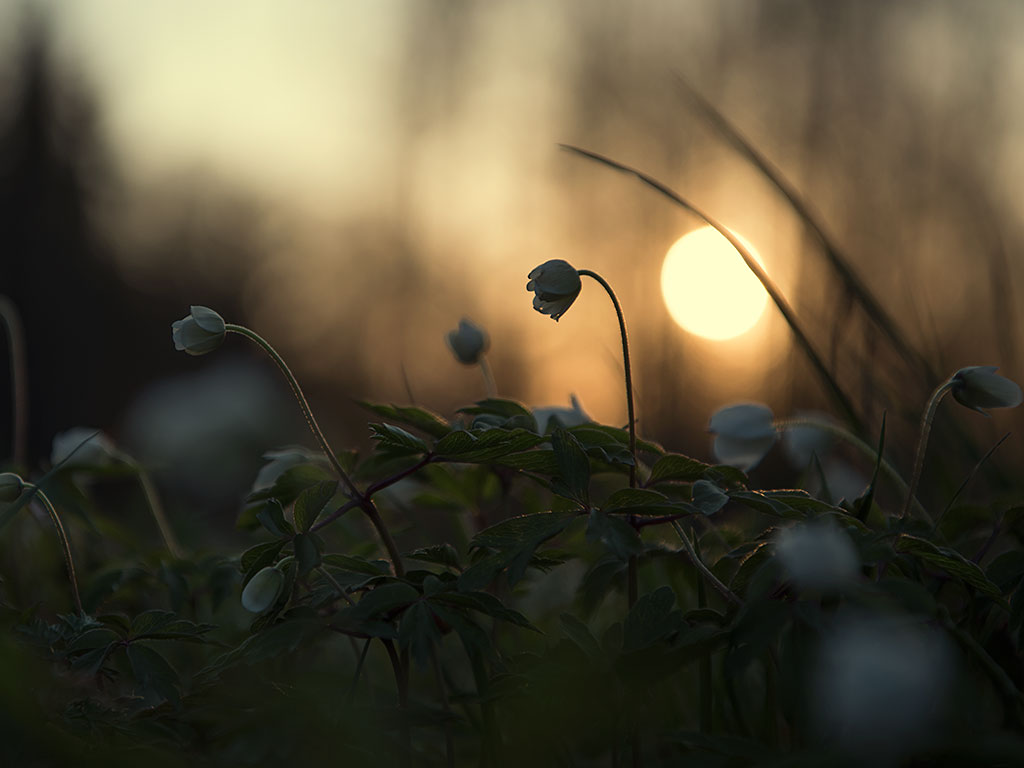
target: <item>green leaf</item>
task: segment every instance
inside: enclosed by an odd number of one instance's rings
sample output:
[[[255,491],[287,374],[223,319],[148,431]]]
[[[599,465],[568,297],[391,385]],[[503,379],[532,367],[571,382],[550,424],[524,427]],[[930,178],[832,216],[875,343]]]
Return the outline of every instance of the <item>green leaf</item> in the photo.
[[[677,631],[683,624],[682,612],[675,609],[676,597],[671,587],[663,586],[653,592],[640,597],[627,616],[623,628],[623,650],[630,651],[648,647]]]
[[[910,554],[974,587],[984,594],[996,600],[1000,600],[1002,596],[1000,589],[987,578],[980,567],[953,549],[939,547],[924,539],[901,533],[894,542],[894,547],[897,552]]]
[[[600,645],[586,624],[574,616],[568,613],[561,613],[560,618],[560,623],[567,636],[590,658],[595,659],[603,655]]]
[[[281,502],[275,498],[270,498],[265,501],[262,507],[256,514],[256,518],[268,531],[276,536],[291,538],[295,533],[293,526],[285,518]]]
[[[334,553],[323,556],[323,562],[327,565],[347,571],[370,576],[381,576],[390,574],[390,567],[386,561],[381,560],[369,561],[363,558]]]
[[[534,417],[531,411],[520,402],[505,399],[490,398],[476,402],[475,406],[470,406],[459,409],[458,412],[473,415],[479,415],[486,414],[498,416],[507,419],[518,417],[527,418],[532,421]]]
[[[685,482],[692,482],[701,478],[710,467],[709,465],[681,454],[665,454],[658,459],[652,468],[650,476],[645,485],[650,486],[660,482],[678,481]]]
[[[412,552],[405,554],[405,557],[444,566],[456,570],[461,570],[461,567],[458,553],[452,545],[446,543],[417,549]]]
[[[730,497],[716,485],[707,480],[701,479],[693,483],[692,490],[692,498],[693,504],[702,514],[709,516],[717,512],[728,503]]]
[[[412,586],[403,582],[393,582],[376,587],[365,595],[356,606],[349,610],[354,618],[365,619],[373,617],[382,617],[399,608],[403,608],[420,599],[420,593]]]
[[[178,701],[180,684],[177,674],[173,668],[162,655],[150,647],[137,643],[131,643],[127,649],[127,654],[135,680],[145,690],[174,703]]]
[[[730,498],[760,512],[788,519],[803,520],[809,515],[828,511],[843,513],[840,509],[822,501],[815,499],[802,490],[778,490],[761,492],[757,491],[732,491],[728,494]]]
[[[359,401],[361,406],[387,419],[405,424],[437,438],[443,437],[452,429],[451,425],[436,413],[419,407],[378,404],[363,401]]]
[[[322,563],[321,554],[314,535],[305,533],[300,533],[295,536],[293,543],[298,569],[297,577],[301,579]]]
[[[274,564],[281,550],[287,542],[283,539],[256,545],[248,550],[241,556],[240,565],[244,575],[243,587],[256,572],[263,568]]]
[[[246,501],[253,502],[274,499],[278,500],[283,507],[292,503],[303,490],[320,482],[331,479],[331,473],[329,469],[319,464],[306,463],[291,467],[280,474],[270,488],[262,489],[249,494]]]
[[[1024,550],[1015,550],[1002,554],[992,561],[987,570],[987,577],[1005,593],[1011,591],[1024,577]]]
[[[435,616],[427,602],[419,601],[410,606],[401,616],[398,632],[399,645],[402,649],[411,651],[414,659],[422,666],[426,666],[430,663],[433,648],[441,639],[441,634]]]
[[[538,449],[510,454],[497,459],[497,463],[524,471],[548,475],[555,475],[558,471],[558,465],[553,449]]]
[[[151,634],[158,631],[177,620],[176,614],[168,611],[157,609],[152,609],[139,614],[134,619],[131,624],[129,635],[129,639],[137,639]]]
[[[320,515],[327,504],[336,494],[338,486],[338,481],[333,480],[321,482],[303,490],[296,499],[293,516],[296,528],[302,533],[307,533]]]
[[[659,492],[650,490],[634,488],[623,488],[612,493],[602,507],[607,510],[634,507],[656,506],[668,501],[668,497]]]
[[[542,442],[545,439],[525,429],[515,429],[509,430],[495,427],[487,429],[461,430],[451,432],[436,443],[434,447],[434,453],[439,459],[467,463],[492,461],[508,455],[526,450]]]
[[[589,423],[575,427],[568,430],[576,436],[583,432],[584,437],[579,438],[583,443],[598,444],[592,433],[597,432],[628,448],[629,442],[629,430],[595,423]],[[637,437],[636,442],[638,452],[642,452],[660,455],[664,454],[664,449],[656,443],[650,442]]]
[[[503,569],[507,567],[509,584],[513,586],[520,580],[532,561],[534,552],[539,545],[563,531],[574,518],[573,514],[537,513],[508,519],[479,533],[473,540],[472,546],[498,549],[502,551],[501,555],[476,563],[459,577],[460,589],[477,589],[488,583]]]
[[[585,505],[589,504],[590,463],[588,457],[577,439],[565,429],[559,428],[552,434],[551,441],[558,467],[559,475],[553,490],[560,495],[566,496]]]
[[[430,451],[425,441],[398,427],[384,423],[372,423],[368,425],[372,433],[371,437],[379,441],[383,450],[392,455],[426,454]]]
[[[623,559],[643,553],[643,545],[638,533],[626,520],[619,516],[611,516],[600,510],[594,508],[590,514],[586,534],[586,538],[591,541],[598,540],[607,547],[609,551]]]
[[[441,592],[429,598],[432,603],[441,603],[480,612],[497,619],[539,632],[539,630],[520,613],[507,607],[499,600],[489,593],[476,591],[477,592]]]

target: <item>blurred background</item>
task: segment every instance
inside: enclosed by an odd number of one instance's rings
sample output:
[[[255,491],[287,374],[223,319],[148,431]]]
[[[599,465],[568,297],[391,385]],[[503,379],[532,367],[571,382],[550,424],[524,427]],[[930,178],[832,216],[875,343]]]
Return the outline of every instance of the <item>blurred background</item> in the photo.
[[[770,304],[745,334],[717,341],[680,328],[665,306],[661,275],[668,248],[702,223],[634,179],[559,148],[560,143],[582,146],[649,173],[750,242],[845,393],[871,442],[887,413],[888,446],[905,472],[926,395],[942,378],[964,365],[991,364],[1020,382],[1024,219],[1024,5],[1017,2],[756,2],[748,0],[413,2],[78,0],[74,3],[10,0],[0,5],[0,291],[16,305],[24,328],[28,383],[28,442],[20,464],[45,466],[54,434],[81,424],[103,429],[157,470],[163,485],[195,485],[195,503],[217,506],[245,491],[265,450],[289,442],[312,443],[276,369],[240,336],[210,357],[194,358],[173,351],[169,324],[200,303],[260,332],[291,362],[337,447],[367,444],[366,418],[356,399],[418,404],[445,414],[485,395],[478,370],[456,363],[443,338],[465,316],[488,330],[498,394],[536,406],[567,405],[573,393],[596,421],[625,424],[618,329],[608,297],[592,281],[558,325],[532,310],[525,275],[548,258],[600,272],[618,292],[630,330],[640,432],[672,449],[709,459],[708,418],[718,406],[741,399],[766,402],[781,417],[805,408],[843,415]],[[953,487],[1002,434],[1022,426],[1016,412],[996,412],[989,421],[946,403],[934,434],[964,446],[949,480]],[[821,240],[743,149],[763,155],[803,201],[854,278],[841,276]],[[1013,438],[997,452],[977,493],[998,493],[1024,453]],[[0,384],[0,445],[6,462],[13,426],[8,376]],[[684,304],[709,292],[697,282],[707,257],[668,291]],[[791,482],[779,458],[768,456],[754,482]],[[726,291],[719,303],[723,322],[742,310]],[[209,484],[227,476],[221,497]]]

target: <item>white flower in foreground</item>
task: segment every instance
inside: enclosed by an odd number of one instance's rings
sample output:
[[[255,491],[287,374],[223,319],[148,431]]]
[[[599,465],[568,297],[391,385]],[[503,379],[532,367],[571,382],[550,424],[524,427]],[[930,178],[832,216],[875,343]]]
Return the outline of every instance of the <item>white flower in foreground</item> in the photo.
[[[924,747],[941,732],[942,719],[953,679],[953,654],[948,641],[942,633],[910,619],[847,618],[838,622],[833,632],[825,636],[810,684],[810,711],[821,740],[857,757],[859,765],[895,765],[900,758]]]
[[[777,438],[777,432],[773,422],[773,413],[767,406],[757,403],[744,403],[724,407],[715,412],[712,416],[707,430],[714,434],[713,452],[717,461],[747,472],[754,468],[763,458],[774,444]]]
[[[843,588],[856,580],[859,574],[860,561],[852,542],[847,534],[830,521],[813,521],[795,525],[779,532],[775,537],[775,552],[786,573],[787,577],[798,589],[830,592]]]
[[[534,409],[533,414],[537,422],[539,434],[543,434],[547,432],[549,424],[554,420],[559,425],[565,428],[569,428],[588,423],[593,420],[583,411],[579,400],[575,394],[570,394],[571,408],[549,407]]]
[[[532,270],[528,276],[527,290],[535,293],[533,304],[534,310],[549,315],[556,321],[567,311],[580,293],[582,286],[580,276],[576,269],[562,259],[548,261]]]
[[[102,468],[110,466],[121,458],[112,440],[104,433],[95,429],[83,427],[76,427],[54,436],[51,453],[51,463],[55,466],[64,461],[64,467]]]
[[[471,365],[479,364],[480,358],[487,352],[489,346],[489,337],[484,330],[464,317],[459,323],[458,329],[447,332],[446,339],[449,347],[458,361],[464,364]]]
[[[241,596],[242,606],[248,611],[254,613],[260,613],[273,605],[279,596],[284,584],[284,573],[271,566],[262,569],[253,576],[244,589]]]
[[[823,463],[833,444],[833,436],[822,427],[816,426],[813,422],[818,421],[829,423],[831,419],[830,415],[814,412],[798,412],[794,420],[796,423],[787,425],[781,430],[781,440],[785,455],[796,469],[806,469],[815,455]],[[808,423],[799,423],[805,419]]]
[[[987,416],[985,408],[1016,407],[1022,403],[1022,390],[1015,382],[995,373],[997,366],[971,366],[960,369],[950,379],[953,397],[961,404]]]
[[[213,351],[225,340],[225,322],[221,316],[213,310],[202,306],[190,306],[191,313],[183,319],[172,323],[172,337],[177,351],[184,351],[191,355],[201,355]]]

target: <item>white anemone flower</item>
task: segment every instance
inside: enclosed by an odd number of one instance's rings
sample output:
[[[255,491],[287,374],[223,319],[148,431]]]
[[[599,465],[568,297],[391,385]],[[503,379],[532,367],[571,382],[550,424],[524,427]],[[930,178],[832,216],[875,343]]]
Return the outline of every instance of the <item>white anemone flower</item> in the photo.
[[[715,412],[712,416],[707,430],[714,434],[713,452],[717,461],[737,468],[744,472],[748,472],[760,462],[777,440],[777,432],[773,422],[773,412],[765,405],[758,403],[742,403],[724,407]]]
[[[212,351],[223,343],[226,333],[225,321],[217,312],[205,306],[190,306],[190,314],[184,318],[172,323],[172,337],[176,350],[185,352],[191,355],[201,355]]]
[[[820,738],[826,743],[856,757],[857,765],[895,765],[908,755],[927,746],[939,734],[954,679],[954,654],[946,635],[913,619],[854,617],[848,616],[837,621],[834,631],[825,636],[810,682],[808,703],[812,719]]]
[[[467,365],[476,365],[489,348],[489,338],[487,332],[467,319],[463,318],[459,323],[458,328],[447,333],[446,338],[447,344],[458,361]]]
[[[854,582],[859,576],[860,561],[850,537],[831,521],[813,521],[795,525],[779,532],[774,538],[775,552],[789,579],[797,589],[824,592],[834,592]]]
[[[1022,390],[1015,382],[995,373],[997,366],[971,366],[960,369],[949,379],[953,396],[960,404],[986,415],[985,408],[1016,407],[1022,403]]]
[[[534,409],[533,414],[537,422],[539,434],[545,434],[552,420],[556,421],[562,427],[569,428],[588,423],[592,420],[583,410],[579,400],[575,394],[570,394],[571,408],[557,407],[546,407]]]
[[[527,290],[535,293],[533,304],[534,310],[549,315],[556,321],[568,310],[581,291],[582,285],[579,272],[566,261],[557,259],[548,261],[533,269],[528,276]]]

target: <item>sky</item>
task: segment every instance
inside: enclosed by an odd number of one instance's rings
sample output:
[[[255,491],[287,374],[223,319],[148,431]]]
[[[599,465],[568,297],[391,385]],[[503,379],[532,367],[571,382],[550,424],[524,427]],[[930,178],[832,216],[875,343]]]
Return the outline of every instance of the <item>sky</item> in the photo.
[[[676,79],[683,75],[786,173],[856,260],[857,268],[920,346],[940,346],[949,364],[960,363],[958,345],[995,323],[988,310],[989,275],[976,266],[987,248],[949,186],[993,209],[1008,254],[1021,239],[1024,106],[1005,95],[1024,87],[1024,8],[1011,3],[866,4],[689,0],[663,0],[635,5],[591,0],[496,2],[330,2],[41,0],[23,5],[46,10],[63,67],[91,89],[125,189],[103,217],[129,282],[157,281],[168,268],[237,281],[251,323],[270,328],[312,377],[352,364],[367,369],[366,385],[394,399],[409,391],[441,408],[479,395],[476,374],[453,365],[442,338],[465,314],[491,330],[494,369],[513,395],[538,405],[566,403],[574,392],[595,417],[623,421],[617,327],[605,297],[591,289],[557,326],[530,310],[525,273],[552,257],[603,273],[620,292],[640,360],[675,377],[669,384],[639,377],[651,413],[671,413],[685,397],[706,413],[721,399],[778,399],[799,378],[785,325],[771,307],[751,332],[734,341],[707,342],[676,327],[658,293],[661,262],[672,243],[699,225],[632,180],[560,151],[559,142],[582,145],[651,172],[754,243],[770,274],[796,303],[811,329],[834,323],[836,296],[823,275],[814,243],[770,184],[685,105]],[[213,265],[194,258],[170,266],[151,244],[162,236],[172,189],[244,196],[257,211],[246,234],[255,243],[249,260]],[[0,23],[0,47],[16,47],[16,24]],[[995,340],[972,349],[997,353]]]

